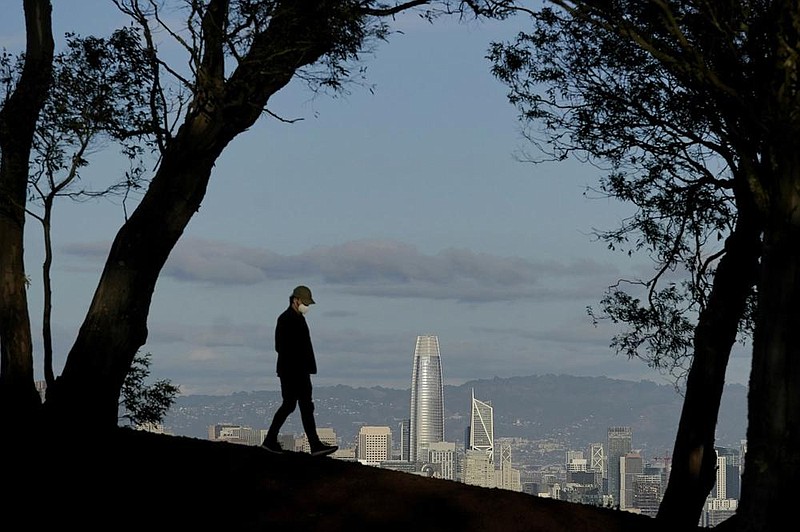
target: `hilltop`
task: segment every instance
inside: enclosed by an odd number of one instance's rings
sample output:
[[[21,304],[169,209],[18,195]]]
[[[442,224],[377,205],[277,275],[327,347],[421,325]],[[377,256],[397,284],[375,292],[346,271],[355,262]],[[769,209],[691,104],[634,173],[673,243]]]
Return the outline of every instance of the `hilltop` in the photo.
[[[158,530],[235,530],[242,532],[286,529],[327,532],[362,530],[411,530],[418,532],[456,530],[460,532],[608,532],[661,531],[654,519],[626,512],[571,503],[376,468],[355,463],[297,453],[277,457],[255,447],[120,429],[106,439],[68,439],[56,445],[42,442],[41,449],[25,448],[30,458],[4,503],[4,517],[13,523],[28,522],[36,529],[77,527],[86,530],[112,529],[131,530],[143,527]]]

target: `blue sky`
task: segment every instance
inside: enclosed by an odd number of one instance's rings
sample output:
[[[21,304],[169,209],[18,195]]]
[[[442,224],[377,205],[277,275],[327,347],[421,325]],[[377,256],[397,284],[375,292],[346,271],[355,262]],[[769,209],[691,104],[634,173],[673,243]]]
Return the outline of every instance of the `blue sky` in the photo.
[[[363,59],[369,87],[353,86],[345,96],[314,96],[300,83],[292,83],[269,102],[270,111],[295,123],[287,124],[267,117],[232,143],[217,162],[205,200],[164,268],[153,298],[146,351],[153,353],[152,378],[168,378],[188,394],[278,389],[273,342],[274,323],[295,284],[308,284],[318,302],[308,315],[319,366],[315,384],[409,388],[415,339],[420,334],[439,335],[445,384],[459,384],[472,379],[551,373],[671,382],[639,361],[631,361],[608,348],[613,331],[609,326],[594,327],[586,312],[618,278],[647,275],[648,260],[609,251],[591,236],[592,228],[614,228],[630,211],[616,202],[583,196],[601,174],[597,168],[574,161],[540,165],[520,162],[519,153],[534,150],[521,136],[514,108],[505,100],[505,88],[491,76],[486,54],[490,41],[512,38],[516,22],[485,24],[440,21],[432,26],[413,17],[402,17],[398,27],[403,30]],[[54,318],[55,364],[58,373],[92,296],[110,243],[125,216],[118,200],[71,204],[63,200],[55,210]],[[122,18],[109,2],[54,2],[55,33],[107,34]],[[39,334],[41,319],[41,238],[36,220],[29,219],[25,261],[32,283],[29,293],[34,334]],[[21,2],[0,0],[5,14],[0,24],[0,45],[16,51],[24,40]],[[123,172],[111,153],[99,151],[83,179],[99,181]],[[739,349],[730,363],[728,381],[746,384],[750,359]],[[36,371],[41,376],[41,356],[37,342]]]

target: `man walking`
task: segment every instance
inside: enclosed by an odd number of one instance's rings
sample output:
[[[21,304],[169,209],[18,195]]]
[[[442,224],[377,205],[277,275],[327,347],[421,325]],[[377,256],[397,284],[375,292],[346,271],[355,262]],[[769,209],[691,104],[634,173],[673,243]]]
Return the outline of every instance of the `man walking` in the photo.
[[[311,375],[317,373],[316,362],[308,326],[305,317],[310,305],[315,304],[310,289],[306,286],[300,285],[294,289],[289,299],[289,307],[278,317],[275,332],[275,349],[277,353],[277,372],[281,385],[282,403],[275,413],[262,447],[268,451],[279,454],[284,452],[277,440],[280,429],[290,414],[299,406],[303,428],[309,442],[311,454],[317,456],[329,455],[337,450],[337,446],[324,444],[317,434],[312,396]]]

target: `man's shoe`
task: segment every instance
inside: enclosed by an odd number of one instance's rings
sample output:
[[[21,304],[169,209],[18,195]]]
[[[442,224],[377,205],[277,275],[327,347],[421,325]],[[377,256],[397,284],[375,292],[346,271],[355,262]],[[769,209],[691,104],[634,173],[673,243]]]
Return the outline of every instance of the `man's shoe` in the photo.
[[[271,453],[276,454],[283,454],[284,451],[281,446],[278,442],[270,442],[264,441],[261,446],[264,449]]]
[[[316,456],[324,456],[329,455],[333,453],[338,450],[338,446],[332,445],[321,444],[311,448],[311,455]]]

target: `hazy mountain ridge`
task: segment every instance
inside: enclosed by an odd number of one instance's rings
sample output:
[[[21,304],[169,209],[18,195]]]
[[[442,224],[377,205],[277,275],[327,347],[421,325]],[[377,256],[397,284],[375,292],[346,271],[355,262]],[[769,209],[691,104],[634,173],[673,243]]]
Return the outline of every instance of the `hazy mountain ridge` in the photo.
[[[598,377],[579,377],[564,375],[531,376],[474,380],[459,386],[445,386],[446,436],[447,441],[462,441],[469,421],[470,398],[473,390],[477,399],[491,403],[494,408],[496,438],[517,437],[531,440],[554,439],[578,449],[591,442],[604,442],[609,426],[631,426],[633,431],[633,447],[659,453],[672,449],[683,400],[673,386],[646,381],[629,381]],[[409,416],[410,389],[367,388],[339,385],[331,387],[315,387],[316,416],[320,427],[333,427],[344,445],[352,444],[361,425],[390,426],[396,439],[398,424]],[[253,391],[221,396],[194,395],[178,397],[164,420],[165,429],[176,435],[206,438],[209,424],[232,423],[259,429],[266,428],[280,401],[280,393],[276,391]],[[725,387],[717,431],[717,445],[736,447],[746,434],[746,386],[732,384]],[[286,432],[302,433],[298,410],[283,427]]]

